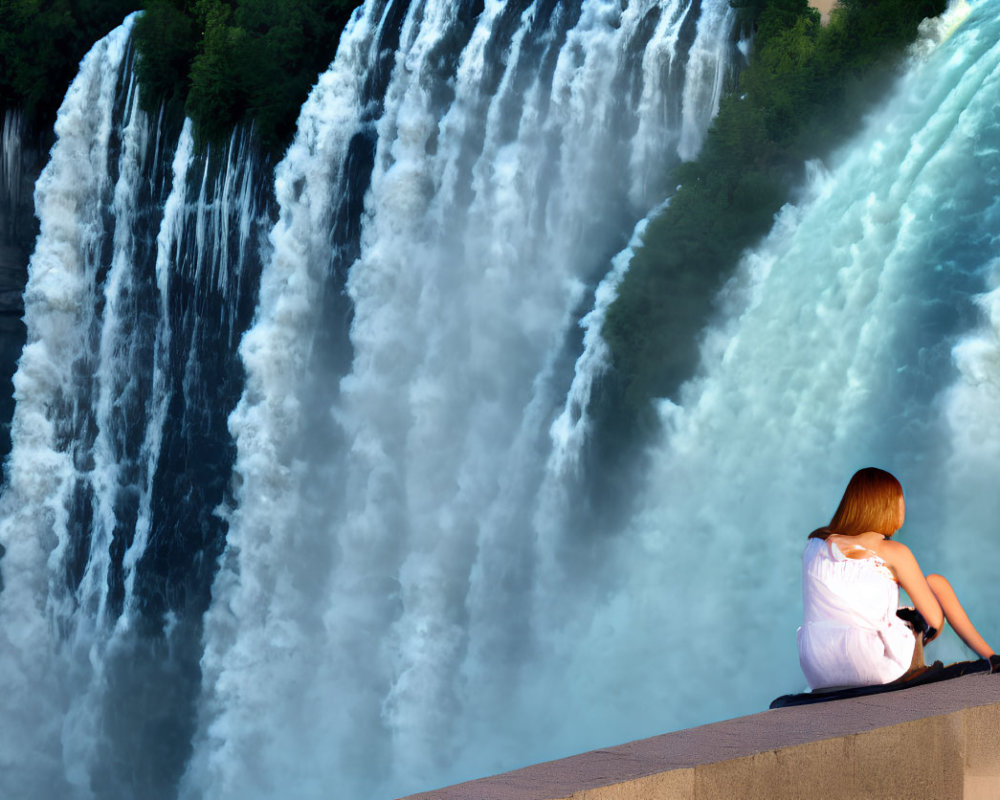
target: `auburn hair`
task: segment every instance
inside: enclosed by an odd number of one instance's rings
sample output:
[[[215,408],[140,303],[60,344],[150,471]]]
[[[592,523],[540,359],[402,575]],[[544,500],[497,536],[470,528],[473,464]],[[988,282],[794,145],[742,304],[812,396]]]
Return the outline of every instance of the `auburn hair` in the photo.
[[[900,482],[889,472],[873,467],[858,470],[850,480],[838,507],[829,524],[812,532],[808,538],[825,538],[831,534],[856,535],[871,531],[880,533],[888,537],[893,535],[901,525],[899,505],[903,492]]]

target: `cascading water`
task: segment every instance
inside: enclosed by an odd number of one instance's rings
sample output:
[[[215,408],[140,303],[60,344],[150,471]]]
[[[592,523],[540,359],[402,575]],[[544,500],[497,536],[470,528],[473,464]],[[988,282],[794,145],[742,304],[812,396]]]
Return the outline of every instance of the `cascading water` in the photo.
[[[6,207],[5,218],[10,216],[12,212],[20,203],[21,180],[22,166],[19,156],[22,146],[23,125],[22,116],[18,111],[5,113],[2,129],[0,133],[0,151],[3,155],[0,159],[0,187],[3,191],[3,197]]]
[[[703,334],[701,373],[684,386],[676,403],[662,402],[663,440],[653,448],[648,482],[633,520],[615,541],[604,567],[621,583],[567,630],[565,646],[574,652],[557,674],[576,676],[563,696],[566,707],[601,703],[591,719],[610,741],[655,734],[668,717],[673,728],[763,709],[776,695],[804,689],[794,643],[800,612],[799,560],[807,533],[828,520],[851,473],[864,465],[880,465],[898,474],[907,493],[907,522],[900,535],[927,568],[950,576],[990,642],[1000,640],[1000,622],[989,599],[997,568],[996,492],[986,489],[998,466],[995,413],[997,184],[1000,164],[1000,23],[989,4],[959,5],[925,28],[892,98],[868,119],[853,141],[823,165],[813,164],[801,201],[782,210],[768,239],[746,257],[721,296],[725,322]],[[947,661],[970,657],[953,635],[929,649],[927,657]]]
[[[24,287],[27,258],[37,232],[30,202],[31,187],[37,178],[40,169],[38,148],[25,142],[25,126],[22,112],[9,110],[4,114],[0,143],[0,365],[0,446],[4,458],[10,449],[9,422],[13,414],[13,386],[11,381],[16,362],[24,343],[24,327],[20,319],[23,314],[22,292]]]
[[[827,518],[851,470],[872,462],[897,471],[910,495],[906,540],[982,609],[991,585],[995,427],[997,173],[1000,25],[983,2],[928,26],[892,98],[827,165],[814,164],[801,201],[782,210],[771,236],[744,260],[722,296],[724,322],[704,333],[701,370],[661,412],[665,425],[624,530],[604,530],[581,493],[592,387],[608,364],[598,327],[672,164],[696,153],[735,51],[728,2],[404,2],[370,0],[354,14],[334,60],[303,107],[296,140],[275,173],[276,223],[246,137],[219,153],[196,154],[190,131],[137,109],[125,23],[87,55],[59,113],[58,139],[35,195],[40,227],[24,303],[29,338],[16,375],[17,403],[2,511],[0,795],[53,798],[385,797],[746,711],[801,685],[794,648],[800,550],[805,533]],[[937,657],[962,655],[952,640]]]
[[[477,15],[464,4],[439,1],[411,4],[367,2],[345,31],[336,60],[304,106],[296,139],[276,176],[280,218],[271,239],[275,256],[264,273],[257,321],[242,343],[248,386],[231,420],[241,484],[206,632],[204,720],[185,786],[190,796],[267,797],[294,782],[298,797],[373,796],[486,771],[537,757],[546,738],[521,687],[547,633],[532,629],[535,532],[531,500],[544,473],[547,426],[568,385],[574,322],[594,281],[660,192],[666,166],[682,151],[692,152],[716,106],[733,45],[728,3],[486,3]],[[332,342],[317,348],[317,319],[330,326],[329,299],[347,266],[353,362],[328,358]]]
[[[107,530],[91,532],[85,520],[70,519],[78,493],[86,505],[89,487],[81,487],[80,472],[94,472],[92,421],[90,398],[88,352],[94,340],[95,277],[102,257],[102,210],[110,205],[114,179],[109,173],[109,152],[117,77],[129,37],[125,29],[104,41],[89,54],[67,96],[56,134],[61,138],[36,188],[36,207],[42,228],[29,270],[25,322],[30,332],[15,379],[16,407],[11,436],[17,444],[9,458],[1,535],[7,550],[4,560],[3,634],[5,641],[3,673],[14,689],[4,697],[6,719],[17,719],[21,724],[4,726],[4,780],[12,796],[28,796],[64,771],[60,770],[60,721],[72,702],[62,685],[62,673],[85,669],[91,661],[70,656],[71,665],[63,665],[52,649],[48,632],[54,628],[66,639],[65,650],[100,646],[92,627],[103,622],[95,612],[105,604],[100,585],[90,581],[78,601],[72,590],[84,579],[74,552],[96,539],[99,559],[108,553]],[[72,766],[64,776],[70,785],[81,777]],[[74,681],[85,690],[92,677],[74,675]],[[81,628],[79,639],[73,629],[77,621]],[[76,604],[86,609],[75,616]]]
[[[268,218],[246,142],[235,141],[220,166],[193,156],[190,128],[171,136],[165,123],[139,111],[129,45],[132,17],[89,52],[58,113],[55,145],[36,187],[35,204],[40,226],[24,297],[28,337],[15,378],[16,407],[0,519],[0,541],[5,547],[0,615],[4,640],[0,671],[11,690],[3,695],[0,792],[5,797],[87,798],[166,797],[190,750],[203,610],[225,529],[212,510],[223,500],[233,456],[224,421],[242,385],[234,348],[253,311],[260,242],[252,233]],[[203,163],[201,185],[192,166]]]

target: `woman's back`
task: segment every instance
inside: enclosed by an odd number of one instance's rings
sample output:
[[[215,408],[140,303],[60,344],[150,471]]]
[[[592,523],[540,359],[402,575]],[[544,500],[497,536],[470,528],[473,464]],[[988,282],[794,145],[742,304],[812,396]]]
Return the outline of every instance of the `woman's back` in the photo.
[[[803,590],[804,622],[798,633],[800,664],[812,689],[885,683],[900,677],[910,667],[915,641],[912,631],[896,614],[899,590],[891,569],[882,559],[861,545],[846,545],[846,555],[839,545],[844,539],[861,539],[861,537],[810,538],[803,556]]]

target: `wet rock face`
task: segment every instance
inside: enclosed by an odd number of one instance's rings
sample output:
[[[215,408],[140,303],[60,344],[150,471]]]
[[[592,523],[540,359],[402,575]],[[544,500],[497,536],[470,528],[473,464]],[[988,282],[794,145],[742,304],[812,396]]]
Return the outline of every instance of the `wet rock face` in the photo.
[[[22,322],[23,308],[23,292],[27,278],[27,266],[38,231],[38,222],[34,215],[33,188],[42,168],[47,147],[43,139],[23,126],[17,114],[8,112],[3,120],[0,147],[0,458],[5,457],[10,449],[9,428],[13,412],[13,392],[12,377],[25,340],[25,329]]]
[[[23,308],[20,297],[26,281],[28,259],[39,228],[34,214],[33,188],[43,165],[45,145],[34,132],[26,129],[17,114],[8,112],[3,122],[0,170],[0,315],[16,314],[19,318]]]

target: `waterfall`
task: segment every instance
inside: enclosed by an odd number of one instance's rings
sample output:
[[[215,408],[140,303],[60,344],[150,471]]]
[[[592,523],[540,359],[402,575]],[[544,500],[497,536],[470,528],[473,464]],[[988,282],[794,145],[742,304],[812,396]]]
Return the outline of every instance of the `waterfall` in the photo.
[[[70,518],[77,496],[87,502],[83,473],[99,475],[93,448],[92,408],[83,408],[77,397],[89,401],[93,388],[87,384],[94,333],[95,283],[102,256],[103,208],[110,204],[115,182],[109,171],[109,148],[118,75],[128,42],[129,30],[124,26],[90,51],[68,93],[57,126],[58,142],[36,187],[36,210],[42,229],[29,268],[25,320],[29,335],[15,378],[16,409],[11,432],[16,444],[8,463],[0,537],[7,550],[3,562],[4,602],[0,609],[5,639],[3,673],[13,691],[4,696],[5,718],[19,721],[5,726],[3,778],[11,795],[31,796],[55,777],[62,778],[60,720],[74,701],[63,686],[64,673],[83,670],[100,659],[69,656],[69,665],[52,652],[49,631],[57,631],[65,651],[102,647],[104,635],[92,629],[103,622],[96,613],[106,600],[103,584],[88,580],[78,596],[61,576],[84,584],[76,551],[96,539],[98,560],[108,551],[108,532]],[[73,764],[64,776],[68,784],[78,783],[82,778]],[[74,675],[74,683],[85,688],[100,676]],[[86,608],[78,617],[75,606]]]
[[[4,114],[0,145],[0,364],[4,364],[0,371],[0,453],[4,458],[10,450],[10,435],[9,426],[14,406],[12,377],[17,359],[24,344],[24,328],[20,318],[23,313],[22,291],[25,284],[27,257],[36,234],[29,195],[40,169],[38,148],[26,142],[24,116],[19,110],[9,110]]]
[[[248,383],[231,421],[240,485],[205,633],[203,720],[184,787],[190,796],[266,797],[293,783],[299,797],[382,795],[493,770],[556,752],[541,725],[532,733],[531,698],[519,690],[545,649],[546,631],[533,629],[534,494],[544,473],[547,431],[567,389],[578,340],[575,323],[611,258],[662,192],[667,166],[696,150],[729,69],[731,14],[727,3],[486,3],[475,16],[465,4],[436,0],[408,5],[371,1],[358,10],[343,35],[336,59],[302,109],[297,137],[276,174],[279,220],[271,236],[272,258],[264,271],[256,322],[240,346]],[[343,289],[351,301],[350,330],[315,330],[340,325],[330,312]]]
[[[0,185],[3,189],[4,199],[8,207],[11,211],[19,205],[20,197],[22,164],[19,156],[23,131],[22,113],[16,111],[5,113],[0,141],[0,148],[2,148],[2,159],[0,159]]]
[[[583,350],[575,364],[573,381],[566,395],[562,410],[550,426],[552,449],[545,472],[558,478],[567,472],[581,471],[582,452],[587,441],[593,434],[593,423],[589,412],[595,384],[612,367],[610,350],[601,333],[608,309],[618,297],[618,289],[630,266],[636,250],[642,246],[644,234],[650,220],[655,218],[668,206],[665,201],[637,223],[627,247],[613,257],[611,269],[604,277],[595,290],[593,307],[580,321],[579,326],[584,329]]]
[[[223,499],[233,455],[224,422],[242,384],[234,352],[255,298],[260,224],[268,218],[248,143],[235,136],[227,155],[195,157],[190,125],[178,132],[140,110],[129,42],[134,15],[90,50],[58,113],[53,150],[34,192],[40,232],[30,260],[24,298],[27,339],[14,380],[16,404],[0,519],[0,542],[4,545],[2,618],[4,643],[0,672],[6,681],[0,786],[4,796],[71,798],[167,797],[188,752],[194,718],[201,623],[225,525],[212,511]]]
[[[907,523],[897,537],[912,548],[925,569],[949,576],[989,642],[1000,639],[1000,622],[988,598],[998,561],[995,537],[996,493],[988,489],[998,462],[995,416],[997,339],[997,155],[1000,151],[1000,25],[989,3],[957,4],[942,19],[926,23],[890,99],[873,112],[851,141],[825,163],[812,163],[801,199],[782,209],[767,240],[747,254],[720,298],[723,321],[703,333],[700,372],[684,386],[676,403],[659,404],[665,435],[652,448],[649,478],[627,530],[617,537],[603,567],[620,582],[566,630],[575,654],[547,679],[572,676],[562,694],[568,707],[601,702],[590,718],[610,742],[656,733],[668,726],[681,727],[762,710],[774,696],[806,688],[798,667],[794,633],[800,621],[800,557],[808,532],[828,521],[852,472],[874,464],[898,474],[907,495]],[[928,649],[927,658],[949,661],[973,657],[951,633]]]
[[[139,109],[127,20],[87,54],[58,114],[55,143],[34,194],[39,226],[24,297],[28,339],[15,376],[16,408],[0,506],[0,677],[0,795],[61,800],[391,797],[765,707],[771,698],[802,686],[795,651],[801,549],[806,532],[827,520],[851,471],[871,463],[897,472],[908,495],[908,523],[900,534],[927,567],[949,575],[993,642],[1000,626],[983,613],[992,587],[997,353],[997,270],[1000,29],[985,0],[926,23],[893,90],[841,150],[809,166],[807,183],[720,293],[718,321],[700,333],[701,364],[673,402],[659,402],[663,438],[649,443],[645,475],[621,475],[633,513],[615,528],[585,491],[592,393],[608,364],[600,324],[649,222],[663,206],[670,166],[695,156],[738,53],[728,1],[370,0],[357,9],[301,112],[296,137],[270,180],[249,131],[236,131],[227,146],[198,150],[190,124]],[[17,144],[5,121],[3,174],[9,184]],[[931,657],[964,657],[953,637]]]

